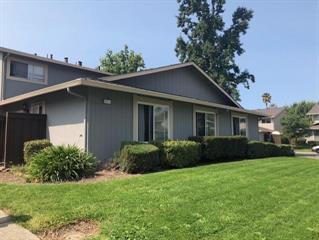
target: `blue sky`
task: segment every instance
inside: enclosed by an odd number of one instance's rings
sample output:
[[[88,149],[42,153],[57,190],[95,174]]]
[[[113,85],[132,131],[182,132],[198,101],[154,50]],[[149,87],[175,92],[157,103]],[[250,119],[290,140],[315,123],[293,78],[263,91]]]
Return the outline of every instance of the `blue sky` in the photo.
[[[178,6],[175,0],[145,0],[73,1],[28,1],[0,0],[0,46],[11,48],[44,56],[53,52],[54,58],[62,60],[67,55],[72,63],[82,59],[84,66],[94,67],[98,65],[100,57],[109,49],[116,51],[120,50],[124,44],[128,44],[130,48],[143,54],[147,67],[155,67],[179,62],[174,51],[176,40],[180,32],[176,25],[176,18]],[[265,107],[261,99],[262,92],[271,92],[273,103],[280,105],[287,105],[299,100],[310,100],[319,101],[319,0],[313,0],[228,0],[226,4],[225,21],[229,22],[233,11],[239,6],[244,6],[254,10],[254,16],[247,34],[242,39],[246,53],[237,59],[242,69],[246,68],[256,76],[256,83],[251,85],[251,90],[241,89],[242,105],[248,109]]]

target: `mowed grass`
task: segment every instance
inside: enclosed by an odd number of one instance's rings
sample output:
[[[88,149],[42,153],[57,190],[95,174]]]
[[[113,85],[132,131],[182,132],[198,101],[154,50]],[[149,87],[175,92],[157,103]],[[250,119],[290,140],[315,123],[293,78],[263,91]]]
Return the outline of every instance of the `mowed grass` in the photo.
[[[291,158],[285,157],[254,160],[209,165],[192,168],[149,174],[128,179],[116,180],[91,184],[83,184],[5,185],[0,185],[0,208],[7,208],[16,217],[16,221],[35,232],[72,222],[78,219],[92,219],[101,222],[101,235],[95,239],[255,239],[319,239],[319,160],[304,158]]]

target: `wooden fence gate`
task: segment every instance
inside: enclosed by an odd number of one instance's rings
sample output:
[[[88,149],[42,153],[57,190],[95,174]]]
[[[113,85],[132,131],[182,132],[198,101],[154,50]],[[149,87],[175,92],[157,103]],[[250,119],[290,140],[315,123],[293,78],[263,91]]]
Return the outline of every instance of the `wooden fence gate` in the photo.
[[[11,165],[15,165],[24,163],[23,156],[23,146],[25,141],[37,139],[42,139],[46,138],[46,115],[37,114],[19,113],[13,113],[7,112],[4,116],[0,116],[0,154],[1,162],[7,167]]]

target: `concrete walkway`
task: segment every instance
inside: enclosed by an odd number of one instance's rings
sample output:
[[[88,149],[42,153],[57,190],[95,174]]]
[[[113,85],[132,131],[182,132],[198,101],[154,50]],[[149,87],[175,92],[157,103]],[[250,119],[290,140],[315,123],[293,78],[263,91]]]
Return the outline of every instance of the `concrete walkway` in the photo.
[[[10,216],[9,216],[2,211],[0,209],[0,239],[3,240],[40,240],[39,238],[26,229],[18,225],[11,222]]]

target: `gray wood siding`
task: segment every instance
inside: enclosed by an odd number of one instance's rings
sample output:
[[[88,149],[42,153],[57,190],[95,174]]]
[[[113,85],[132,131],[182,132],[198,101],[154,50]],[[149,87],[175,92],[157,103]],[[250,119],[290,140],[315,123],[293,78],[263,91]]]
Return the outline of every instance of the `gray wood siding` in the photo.
[[[31,83],[20,81],[8,79],[6,78],[7,74],[7,63],[4,69],[5,69],[4,97],[4,99],[19,95],[25,93],[53,85],[73,80],[77,78],[84,77],[92,78],[93,79],[105,76],[105,75],[84,70],[51,63],[48,63],[37,61],[36,60],[18,56],[10,55],[16,59],[38,63],[48,66],[48,85],[43,84]]]
[[[88,126],[89,130],[88,149],[91,152],[100,160],[106,160],[112,157],[115,151],[119,150],[122,141],[131,141],[133,138],[133,125],[132,121],[133,117],[133,98],[132,94],[112,91],[94,88],[89,88],[88,95]],[[103,99],[110,99],[112,104],[104,104]]]
[[[112,83],[126,85],[144,89],[173,94],[203,100],[226,105],[237,107],[231,100],[227,97],[215,86],[205,77],[193,67],[189,65],[189,67],[149,75],[120,80],[114,82]]]
[[[174,102],[173,105],[173,135],[174,139],[187,139],[188,137],[193,135],[193,104],[189,103],[179,102]]]
[[[259,140],[259,136],[258,121],[258,117],[254,115],[248,115],[248,128],[249,138],[250,140],[254,140],[258,141]]]
[[[222,109],[219,109],[217,114],[218,124],[218,134],[221,136],[231,136],[232,134],[232,128],[231,123],[232,125],[231,118],[231,111]]]
[[[3,110],[5,111],[18,112],[22,112],[24,103],[29,107],[33,103],[44,102],[45,106],[45,113],[47,116],[47,138],[55,145],[60,145],[64,144],[75,145],[83,149],[85,148],[85,102],[83,99],[70,95],[65,91],[57,92],[33,98],[6,106]]]

